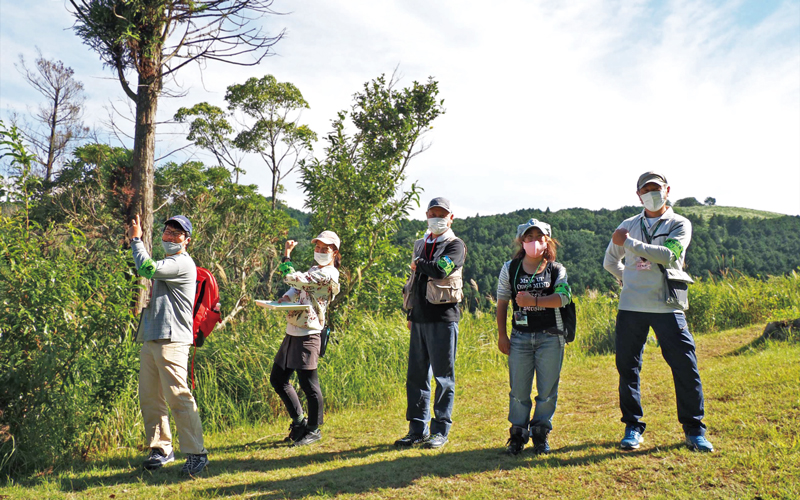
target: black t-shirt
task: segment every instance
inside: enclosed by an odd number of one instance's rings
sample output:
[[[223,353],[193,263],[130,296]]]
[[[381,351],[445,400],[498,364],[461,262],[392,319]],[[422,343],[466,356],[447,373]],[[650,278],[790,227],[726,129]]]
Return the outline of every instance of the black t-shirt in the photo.
[[[555,289],[555,282],[558,277],[558,264],[548,262],[544,269],[534,276],[526,273],[520,261],[512,261],[509,267],[509,278],[512,289],[512,299],[516,299],[516,293],[525,291],[536,297],[540,297],[553,294]],[[514,313],[512,323],[516,330],[524,332],[539,332],[557,325],[555,309],[531,306],[521,308],[516,304],[516,300],[511,300]],[[527,325],[517,323],[517,317],[519,313],[524,314],[527,318]]]

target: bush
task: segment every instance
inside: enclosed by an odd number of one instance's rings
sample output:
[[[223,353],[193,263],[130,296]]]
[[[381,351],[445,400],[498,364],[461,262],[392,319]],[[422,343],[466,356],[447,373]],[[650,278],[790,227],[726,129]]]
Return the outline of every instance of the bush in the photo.
[[[112,251],[93,251],[79,232],[54,228],[46,232],[32,224],[29,231],[25,220],[0,217],[0,382],[0,429],[5,428],[5,436],[0,435],[0,476],[57,465],[74,456],[86,458],[95,444],[94,434],[112,408],[117,397],[128,387],[136,369],[136,349],[132,339],[132,317],[129,308],[133,296],[128,267],[121,253]]]

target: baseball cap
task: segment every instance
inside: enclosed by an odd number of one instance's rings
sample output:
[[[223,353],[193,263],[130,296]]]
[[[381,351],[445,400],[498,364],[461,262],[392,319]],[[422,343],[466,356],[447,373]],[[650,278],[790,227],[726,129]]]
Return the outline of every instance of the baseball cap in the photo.
[[[516,238],[519,239],[531,228],[535,227],[540,229],[545,236],[551,237],[552,235],[551,226],[544,222],[538,220],[534,218],[532,218],[526,222],[522,224],[518,225],[517,229]]]
[[[177,215],[170,218],[165,222],[173,221],[178,223],[184,231],[185,231],[191,236],[193,226],[187,217],[182,215]]]
[[[637,182],[637,191],[641,190],[644,185],[651,182],[655,183],[663,187],[669,185],[666,179],[663,175],[650,171],[648,172],[646,172],[640,176]]]
[[[325,244],[330,245],[334,245],[337,249],[341,249],[340,239],[334,231],[325,231],[321,232],[316,238],[312,239],[312,243],[319,241]]]
[[[429,210],[435,207],[440,207],[444,209],[449,213],[452,213],[449,200],[443,197],[436,197],[431,200],[428,206],[428,210]]]

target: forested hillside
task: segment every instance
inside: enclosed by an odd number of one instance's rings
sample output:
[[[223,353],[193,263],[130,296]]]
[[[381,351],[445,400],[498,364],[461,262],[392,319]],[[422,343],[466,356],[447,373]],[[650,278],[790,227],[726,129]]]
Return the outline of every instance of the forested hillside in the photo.
[[[589,289],[605,291],[615,288],[615,279],[602,268],[604,253],[613,232],[621,221],[640,212],[640,207],[629,206],[614,210],[593,211],[577,208],[557,211],[526,209],[506,214],[468,217],[454,221],[453,229],[467,244],[468,256],[465,268],[465,280],[474,280],[478,287],[478,293],[472,288],[467,290],[470,308],[487,306],[486,294],[495,295],[498,274],[503,262],[509,260],[513,252],[513,240],[517,225],[532,217],[551,223],[554,238],[561,243],[558,259],[567,267],[573,289],[580,292]],[[693,225],[693,236],[686,260],[688,272],[696,277],[732,272],[754,277],[785,274],[800,267],[800,217],[792,216],[764,218],[718,215],[704,217],[698,213],[685,213]],[[396,243],[410,249],[410,242],[425,230],[425,221],[405,221],[396,235]]]

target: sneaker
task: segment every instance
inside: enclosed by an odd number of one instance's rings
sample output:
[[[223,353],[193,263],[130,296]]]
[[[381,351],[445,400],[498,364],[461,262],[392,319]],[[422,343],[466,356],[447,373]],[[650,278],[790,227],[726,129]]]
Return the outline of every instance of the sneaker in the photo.
[[[624,437],[620,443],[620,449],[627,450],[638,449],[643,441],[642,435],[637,429],[632,427],[626,428]]]
[[[505,453],[509,455],[517,455],[522,452],[523,449],[528,440],[527,437],[523,436],[522,433],[514,433],[512,429],[512,433],[506,443],[507,447]]]
[[[686,435],[685,441],[687,445],[690,449],[694,451],[707,452],[713,452],[714,450],[713,446],[704,436],[700,435],[694,436]]]
[[[289,435],[282,441],[289,443],[295,442],[301,438],[305,434],[307,425],[307,419],[303,418],[299,424],[295,424],[294,422],[290,423],[289,430]]]
[[[160,468],[166,464],[175,461],[174,452],[171,451],[168,456],[159,448],[151,448],[149,456],[143,463],[143,468],[147,470],[155,470]]]
[[[533,447],[532,450],[535,455],[550,453],[550,448],[548,440],[549,429],[542,427],[532,427],[530,433]]]
[[[425,447],[431,449],[437,449],[442,447],[448,442],[448,438],[440,433],[437,433],[430,436],[425,442]]]
[[[187,459],[181,470],[182,474],[187,474],[191,476],[196,476],[206,468],[209,463],[209,459],[207,458],[207,454],[187,454]]]
[[[421,444],[427,441],[429,437],[429,435],[418,434],[410,432],[407,435],[395,441],[394,444],[395,447],[409,447]]]
[[[294,447],[305,446],[320,440],[322,436],[321,435],[321,431],[319,428],[314,430],[307,430],[305,434],[299,439],[293,442],[290,446]]]

